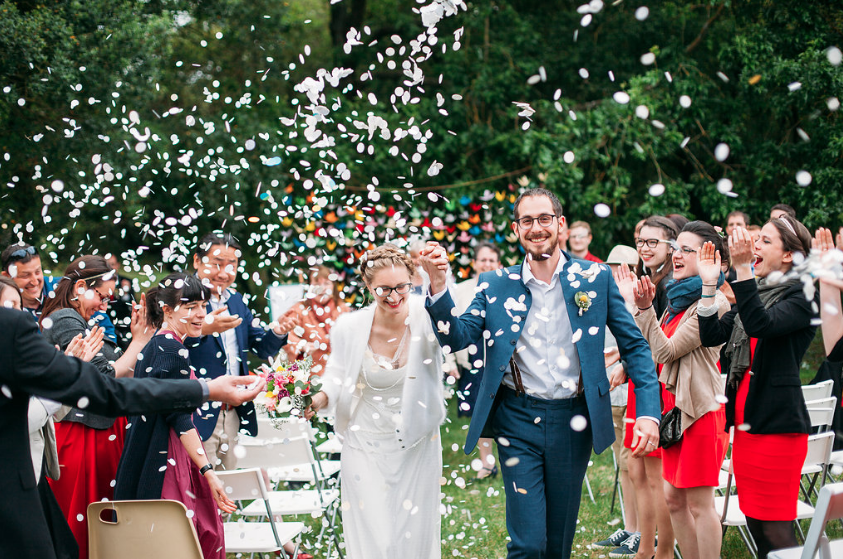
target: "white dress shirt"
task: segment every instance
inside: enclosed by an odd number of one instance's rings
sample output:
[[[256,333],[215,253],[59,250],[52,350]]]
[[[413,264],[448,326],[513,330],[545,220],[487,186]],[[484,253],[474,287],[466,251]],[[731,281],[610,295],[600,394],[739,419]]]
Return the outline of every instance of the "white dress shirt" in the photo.
[[[235,376],[239,376],[241,372],[240,355],[240,350],[236,334],[235,328],[231,328],[219,334],[225,353],[227,374]],[[226,304],[232,294],[227,288],[220,297],[212,295],[210,299],[211,311],[215,311]],[[230,316],[228,308],[219,315],[222,316]]]
[[[570,398],[576,395],[580,374],[580,361],[573,339],[573,333],[559,276],[567,260],[562,252],[549,284],[537,279],[532,273],[528,258],[523,262],[521,270],[522,280],[532,295],[532,301],[515,350],[514,359],[520,370],[524,389],[527,394],[542,399],[559,399]],[[515,389],[511,370],[505,373],[503,383],[510,388]]]

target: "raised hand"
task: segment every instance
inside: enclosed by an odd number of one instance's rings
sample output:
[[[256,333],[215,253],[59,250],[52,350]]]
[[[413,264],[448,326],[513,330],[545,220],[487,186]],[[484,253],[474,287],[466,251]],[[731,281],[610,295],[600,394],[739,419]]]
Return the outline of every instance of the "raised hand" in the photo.
[[[132,310],[130,326],[130,331],[132,335],[132,340],[140,341],[143,346],[151,339],[154,333],[155,329],[149,322],[147,313],[146,300],[145,294],[141,294],[140,301],[132,304]]]
[[[715,250],[714,244],[709,241],[703,244],[698,254],[698,260],[697,264],[698,272],[703,284],[716,284],[719,278],[721,271],[721,259],[719,251]]]
[[[277,335],[282,336],[289,333],[293,331],[296,326],[296,321],[295,317],[286,315],[281,318],[279,323],[272,329]]]
[[[238,406],[246,402],[254,400],[257,395],[264,390],[266,383],[265,379],[255,375],[247,376],[237,376],[225,375],[206,382],[209,389],[209,400],[222,402],[234,406]]]
[[[652,282],[648,276],[644,276],[635,284],[635,288],[633,292],[635,305],[640,309],[644,310],[652,306],[656,293],[656,287]]]
[[[728,240],[729,249],[732,264],[735,268],[751,266],[754,257],[754,243],[751,236],[748,231],[741,227],[736,226]]]
[[[227,306],[222,306],[207,315],[202,327],[202,335],[204,336],[216,333],[221,333],[236,327],[242,323],[242,319],[237,315],[224,315],[220,314],[227,310]]]
[[[818,228],[812,241],[812,249],[823,254],[835,248],[832,232],[826,228]],[[838,234],[838,242],[840,239],[840,234]]]
[[[447,275],[450,265],[450,263],[447,252],[444,247],[433,241],[428,241],[427,245],[420,251],[423,269],[428,275],[430,279],[430,287],[431,295],[436,295],[445,289],[447,285]]]
[[[637,279],[634,273],[629,269],[628,265],[624,263],[619,266],[612,272],[616,283],[622,296],[628,305],[634,305],[634,289]]]

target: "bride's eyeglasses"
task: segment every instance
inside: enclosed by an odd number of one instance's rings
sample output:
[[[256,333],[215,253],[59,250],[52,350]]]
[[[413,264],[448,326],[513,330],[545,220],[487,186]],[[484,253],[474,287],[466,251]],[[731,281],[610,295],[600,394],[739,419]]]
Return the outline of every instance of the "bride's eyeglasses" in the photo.
[[[404,295],[409,293],[412,289],[413,285],[410,281],[406,283],[403,283],[396,286],[392,287],[381,286],[374,288],[373,292],[379,297],[388,297],[394,292],[400,295]]]

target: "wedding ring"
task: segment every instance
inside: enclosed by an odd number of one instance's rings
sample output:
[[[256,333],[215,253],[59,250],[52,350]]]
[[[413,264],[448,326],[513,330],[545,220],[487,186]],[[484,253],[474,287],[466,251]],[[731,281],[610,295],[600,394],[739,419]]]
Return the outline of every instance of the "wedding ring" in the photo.
[[[654,446],[658,446],[657,445],[650,441],[648,441],[647,444],[656,447]]]

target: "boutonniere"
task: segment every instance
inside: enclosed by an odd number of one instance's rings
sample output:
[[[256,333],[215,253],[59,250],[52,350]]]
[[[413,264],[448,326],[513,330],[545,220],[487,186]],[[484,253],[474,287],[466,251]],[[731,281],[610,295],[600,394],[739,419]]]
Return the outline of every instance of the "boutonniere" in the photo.
[[[579,309],[579,316],[582,316],[585,311],[588,311],[592,303],[591,297],[586,292],[580,291],[575,294],[574,299],[576,304]]]

